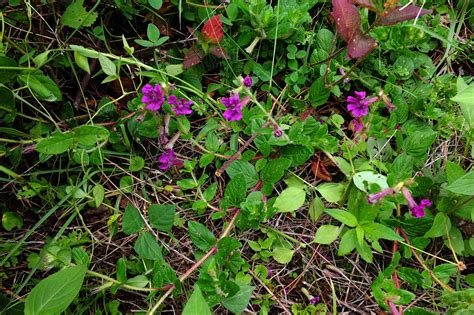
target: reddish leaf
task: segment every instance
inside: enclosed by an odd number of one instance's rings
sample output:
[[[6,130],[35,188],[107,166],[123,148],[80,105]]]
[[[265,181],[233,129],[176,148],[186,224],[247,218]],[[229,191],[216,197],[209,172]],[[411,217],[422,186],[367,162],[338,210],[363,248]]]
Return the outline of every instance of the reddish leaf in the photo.
[[[359,31],[350,41],[348,45],[348,51],[347,58],[360,58],[365,56],[369,54],[377,45],[376,40],[369,36],[364,35]]]
[[[416,18],[419,13],[419,16],[432,13],[432,10],[426,10],[419,7],[412,5],[410,5],[401,10],[402,7],[397,7],[390,10],[384,13],[379,22],[380,25],[392,25],[401,22]]]
[[[201,48],[194,46],[187,51],[187,52],[184,59],[183,66],[186,69],[191,67],[197,64],[201,63],[201,62],[204,57],[204,53]]]
[[[377,11],[371,0],[352,0],[352,3],[356,4],[362,7],[368,8],[368,9],[373,11]]]
[[[219,14],[210,18],[204,25],[202,29],[202,33],[205,40],[211,43],[216,44],[220,42],[223,36],[222,22],[220,18],[221,14]]]
[[[222,59],[229,59],[229,56],[223,47],[219,46],[211,46],[210,49],[210,53]]]
[[[332,0],[333,6],[333,10],[332,15],[335,20],[337,33],[347,42],[351,40],[354,35],[360,31],[360,15],[358,9],[348,0]]]
[[[330,182],[332,181],[332,177],[330,173],[327,170],[325,166],[319,157],[315,157],[317,158],[311,163],[311,169],[314,175],[318,178],[324,181]]]

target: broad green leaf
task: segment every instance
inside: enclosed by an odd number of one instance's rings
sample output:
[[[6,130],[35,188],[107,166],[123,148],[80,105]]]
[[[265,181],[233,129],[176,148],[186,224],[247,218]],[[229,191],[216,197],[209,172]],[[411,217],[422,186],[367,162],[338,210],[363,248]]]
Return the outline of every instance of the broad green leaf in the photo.
[[[424,237],[434,238],[446,235],[451,228],[451,222],[449,218],[445,213],[441,212],[440,212],[436,214],[432,227],[425,233]]]
[[[129,193],[133,191],[133,179],[131,176],[127,175],[121,178],[119,182],[119,186],[122,191],[126,193]]]
[[[115,76],[117,71],[116,66],[110,59],[102,54],[100,54],[98,59],[102,69],[106,75],[107,74],[109,76]]]
[[[343,256],[348,254],[352,252],[356,247],[358,242],[357,240],[356,229],[351,229],[344,233],[344,234],[341,238],[341,240],[339,244],[338,254],[339,256]]]
[[[147,36],[150,41],[154,43],[157,42],[160,36],[160,32],[158,28],[155,24],[151,23],[149,23],[147,29]]]
[[[191,296],[187,302],[183,310],[182,315],[212,315],[211,311],[198,285],[196,285],[194,290]]]
[[[100,142],[107,140],[110,134],[110,132],[105,128],[101,126],[83,125],[74,129],[75,140],[80,144],[86,146],[93,146]]]
[[[364,172],[359,172],[354,175],[353,177],[353,181],[356,187],[365,192],[368,193],[368,188],[369,188],[371,184],[377,184],[382,190],[388,188],[387,179],[385,176],[371,172],[372,171],[362,171]]]
[[[304,204],[306,196],[306,192],[302,188],[294,187],[288,187],[277,197],[273,207],[277,208],[279,212],[292,212],[298,209]]]
[[[70,147],[73,144],[74,140],[72,133],[59,133],[47,138],[42,140],[35,146],[35,150],[40,153],[47,154],[60,154],[66,152]]]
[[[21,228],[23,225],[23,220],[19,215],[15,213],[10,211],[7,211],[3,213],[2,218],[2,225],[6,231],[11,231],[15,228]]]
[[[66,9],[61,17],[61,23],[72,28],[77,29],[90,26],[94,23],[97,18],[98,14],[96,12],[88,11],[83,7],[84,0],[76,0],[70,4]]]
[[[472,171],[456,180],[452,183],[448,185],[446,189],[454,193],[464,195],[468,195],[473,196],[474,194],[474,172]]]
[[[153,227],[161,231],[165,232],[169,232],[173,226],[176,211],[176,207],[177,206],[173,205],[154,204],[149,207],[148,212],[149,221]]]
[[[124,212],[122,220],[122,229],[125,234],[130,235],[138,232],[143,228],[145,223],[144,222],[140,214],[138,209],[132,205],[133,204],[128,203]]]
[[[159,10],[162,6],[163,2],[162,0],[148,0],[148,2],[152,8],[156,9],[154,10]]]
[[[68,307],[78,294],[82,285],[87,269],[87,265],[77,265],[79,266],[68,267],[58,272],[47,277],[39,282],[33,289],[28,296],[25,305],[25,315],[47,315],[60,314]]]
[[[357,224],[357,220],[355,216],[349,212],[343,210],[337,209],[325,209],[324,212],[325,212],[340,222],[350,227],[355,227]]]
[[[313,223],[317,221],[322,213],[324,212],[325,208],[325,207],[322,201],[318,196],[314,196],[314,198],[309,207],[309,213],[311,220]]]
[[[207,251],[213,247],[216,243],[216,238],[213,233],[208,230],[207,227],[200,223],[193,221],[188,221],[188,231],[191,239],[195,246],[204,251]]]
[[[272,251],[272,256],[278,263],[285,264],[289,263],[291,260],[295,251],[282,246],[275,246]]]
[[[136,156],[130,159],[129,171],[133,172],[142,170],[145,164],[144,159],[140,156]]]
[[[323,198],[330,202],[334,203],[342,200],[345,190],[346,187],[345,184],[339,183],[324,183],[322,184],[321,184],[316,187],[317,191],[321,194]]]
[[[457,164],[449,161],[447,161],[446,164],[445,171],[448,183],[448,184],[452,184],[454,182],[458,179],[465,175],[465,172],[463,168]]]
[[[466,121],[472,129],[474,126],[474,84],[470,84],[469,86],[464,88],[461,90],[458,89],[458,94],[454,97],[450,99],[453,101],[459,103],[461,109]],[[460,85],[458,83],[458,88]]]
[[[146,287],[149,281],[147,277],[144,275],[138,275],[134,277],[127,280],[125,283],[132,286],[142,288]]]
[[[328,99],[330,94],[330,90],[326,88],[323,76],[318,78],[311,84],[310,89],[310,95],[311,105],[315,108],[322,105],[326,103]]]
[[[251,188],[255,186],[258,180],[258,176],[257,171],[256,171],[254,166],[248,162],[243,160],[234,160],[229,166],[226,170],[227,173],[231,179],[240,174],[244,176],[247,188]]]
[[[29,88],[30,88],[32,92],[38,99],[50,102],[62,101],[62,95],[61,91],[56,83],[49,77],[45,75],[40,71],[32,72],[24,73],[18,76],[19,81]]]
[[[337,226],[331,225],[322,225],[317,229],[315,237],[314,242],[321,244],[330,244],[336,240],[339,234],[340,230],[341,229]]]
[[[403,241],[403,238],[390,228],[382,224],[381,224],[373,222],[371,223],[367,223],[363,225],[362,226],[363,229],[365,233],[366,238],[370,240],[375,241],[379,239],[394,240]]]
[[[279,158],[277,159],[271,160],[270,162],[265,165],[261,172],[261,177],[263,181],[273,184],[277,182],[284,176],[285,172],[290,166],[292,161],[290,159],[284,158]]]
[[[242,313],[247,306],[250,300],[252,293],[255,288],[254,286],[245,285],[241,285],[239,291],[235,294],[222,300],[222,303],[227,309],[236,314]]]
[[[145,259],[154,260],[162,259],[161,246],[159,246],[154,236],[150,232],[146,231],[139,236],[134,245],[134,249],[139,255],[141,257]]]
[[[245,199],[246,195],[247,187],[245,178],[243,174],[239,174],[235,176],[228,182],[224,195],[233,205],[237,206]]]
[[[94,187],[92,191],[93,196],[94,200],[94,205],[96,208],[100,206],[102,204],[104,197],[105,193],[105,189],[104,188],[101,184],[97,183]]]
[[[81,69],[90,74],[90,68],[88,60],[89,59],[85,56],[76,51],[74,51],[74,56],[76,63]]]

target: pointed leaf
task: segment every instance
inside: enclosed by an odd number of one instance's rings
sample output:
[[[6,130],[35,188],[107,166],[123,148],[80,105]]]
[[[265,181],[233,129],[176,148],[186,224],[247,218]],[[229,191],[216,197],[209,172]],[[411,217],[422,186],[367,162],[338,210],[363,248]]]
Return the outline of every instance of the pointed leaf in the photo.
[[[359,12],[355,6],[348,0],[332,0],[333,6],[333,10],[332,15],[336,23],[337,32],[347,43],[353,38],[356,33],[360,32],[360,16]]]
[[[426,10],[419,7],[412,5],[404,7],[397,7],[390,10],[383,15],[379,22],[380,25],[392,25],[401,22],[416,18],[417,16],[421,16],[427,14],[431,14],[433,10]]]
[[[369,54],[377,45],[376,41],[372,37],[362,34],[359,32],[354,35],[354,37],[348,42],[348,51],[347,58],[360,58],[365,56]]]
[[[208,305],[198,285],[196,285],[194,290],[191,296],[187,302],[183,310],[183,315],[193,315],[197,314],[202,315],[210,315],[212,314]]]

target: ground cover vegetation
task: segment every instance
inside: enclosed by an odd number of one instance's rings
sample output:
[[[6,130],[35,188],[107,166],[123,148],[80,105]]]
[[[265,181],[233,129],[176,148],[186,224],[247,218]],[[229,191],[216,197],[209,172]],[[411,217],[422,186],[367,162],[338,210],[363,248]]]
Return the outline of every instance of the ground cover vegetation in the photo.
[[[344,313],[411,314],[474,314],[474,237],[474,114],[473,49],[474,5],[471,1],[325,0],[232,0],[224,1],[162,0],[30,1],[0,0],[0,219],[0,313],[5,314],[329,314]]]

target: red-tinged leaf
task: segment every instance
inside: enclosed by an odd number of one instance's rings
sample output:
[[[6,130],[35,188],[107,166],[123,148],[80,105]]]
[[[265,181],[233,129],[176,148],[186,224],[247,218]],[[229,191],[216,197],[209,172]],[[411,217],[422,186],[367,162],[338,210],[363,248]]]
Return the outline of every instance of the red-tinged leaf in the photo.
[[[426,10],[419,7],[413,5],[409,5],[402,9],[402,7],[397,7],[390,10],[384,13],[379,22],[380,25],[392,25],[401,22],[416,18],[418,15],[421,16],[427,14],[431,14],[433,10]]]
[[[326,167],[322,161],[319,157],[315,157],[317,158],[311,163],[311,169],[314,175],[318,178],[322,180],[327,182],[331,182],[332,181],[332,177],[331,175],[326,168]]]
[[[204,53],[201,48],[194,46],[190,48],[186,54],[184,59],[183,66],[185,69],[189,68],[197,64],[201,63],[201,62],[204,57]]]
[[[202,29],[202,33],[205,40],[213,44],[216,44],[220,42],[223,36],[223,33],[222,22],[220,18],[221,14],[219,14],[210,18],[204,25]]]
[[[219,46],[211,46],[209,52],[210,50],[210,53],[217,57],[221,58],[222,59],[229,59],[229,56],[223,47]]]
[[[363,35],[360,31],[351,39],[348,45],[348,51],[347,58],[360,58],[365,56],[369,54],[377,45],[376,41],[371,36]]]
[[[354,35],[360,31],[360,15],[358,9],[348,0],[332,0],[333,6],[333,10],[332,15],[335,20],[337,33],[348,43]]]
[[[377,11],[376,7],[373,4],[371,0],[351,0],[352,2],[353,3],[362,7],[368,8],[368,9],[373,11]]]

